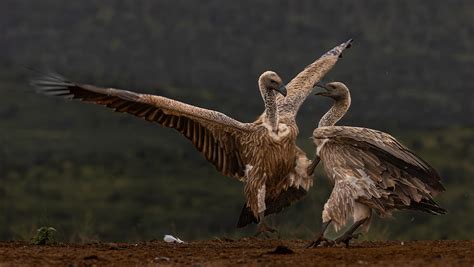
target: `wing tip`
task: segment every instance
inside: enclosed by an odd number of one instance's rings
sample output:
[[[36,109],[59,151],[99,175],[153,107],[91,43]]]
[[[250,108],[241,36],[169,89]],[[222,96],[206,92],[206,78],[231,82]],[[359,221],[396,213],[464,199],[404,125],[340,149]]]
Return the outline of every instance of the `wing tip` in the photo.
[[[352,47],[354,40],[352,37],[345,42],[335,47],[329,51],[324,54],[324,56],[337,56],[338,58],[342,58],[342,55],[343,51]]]
[[[343,56],[343,51],[352,47],[353,43],[353,39],[351,37],[350,39],[339,46],[338,49],[340,46],[340,50],[339,53],[338,58],[342,58]]]
[[[448,213],[449,212],[445,209],[436,204],[434,207],[430,207],[429,211],[428,212],[434,215],[444,215]]]
[[[354,40],[355,39],[351,38],[343,44],[345,49],[348,49],[352,47]]]
[[[52,71],[42,71],[29,67],[25,67],[30,71],[35,73],[36,75],[29,80],[29,85],[33,87],[36,92],[48,96],[57,96],[67,98],[71,98],[71,96],[68,87],[75,86],[75,84],[56,72]]]

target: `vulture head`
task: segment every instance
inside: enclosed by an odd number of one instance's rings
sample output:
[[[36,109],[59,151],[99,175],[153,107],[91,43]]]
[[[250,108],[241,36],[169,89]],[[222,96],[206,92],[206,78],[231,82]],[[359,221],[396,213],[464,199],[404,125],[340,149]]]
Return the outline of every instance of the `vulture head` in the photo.
[[[268,90],[272,90],[276,91],[284,96],[288,95],[287,94],[287,91],[285,86],[281,79],[275,72],[271,71],[266,71],[260,76],[259,80],[259,84],[261,85]]]
[[[324,83],[319,82],[315,84],[315,88],[318,87],[323,89],[325,90],[316,93],[316,95],[322,96],[329,97],[337,101],[349,98],[350,96],[349,90],[346,85],[340,82],[336,82]]]

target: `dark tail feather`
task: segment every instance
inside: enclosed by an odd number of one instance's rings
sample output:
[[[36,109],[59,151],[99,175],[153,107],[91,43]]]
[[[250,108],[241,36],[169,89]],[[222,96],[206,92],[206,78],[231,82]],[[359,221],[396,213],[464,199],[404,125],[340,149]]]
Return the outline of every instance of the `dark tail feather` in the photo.
[[[259,221],[253,214],[250,208],[250,206],[249,208],[245,202],[240,215],[239,220],[237,224],[237,228],[241,228],[249,224],[254,223],[258,223]]]
[[[412,201],[410,204],[410,209],[418,210],[429,213],[435,215],[442,215],[447,213],[447,211],[432,200],[428,200],[424,199],[419,202]]]
[[[265,216],[275,213],[278,213],[296,201],[297,201],[306,195],[307,191],[301,188],[290,187],[288,190],[282,192],[276,199],[270,200],[266,199],[266,205]],[[245,203],[240,215],[238,223],[237,222],[237,227],[240,228],[252,223],[258,223],[259,219],[255,217],[249,207]]]
[[[290,206],[290,205],[304,197],[307,193],[307,191],[302,188],[297,188],[291,187],[287,189],[289,190],[284,191],[275,199],[271,201],[266,201],[267,208],[265,212],[265,215],[267,215],[280,212],[284,209]]]

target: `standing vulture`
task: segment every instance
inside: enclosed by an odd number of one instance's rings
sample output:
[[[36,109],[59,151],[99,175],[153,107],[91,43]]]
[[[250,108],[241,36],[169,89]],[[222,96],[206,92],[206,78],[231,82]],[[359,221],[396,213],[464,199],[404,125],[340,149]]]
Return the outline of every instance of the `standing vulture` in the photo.
[[[351,101],[349,90],[343,83],[333,82],[325,85],[318,82],[317,86],[326,89],[316,94],[332,98],[335,102],[328,112],[322,117],[317,128],[313,131],[313,139],[317,148],[316,153],[317,157],[308,170],[308,174],[312,174],[317,164],[321,159],[326,174],[334,186],[331,194],[323,209],[322,215],[323,227],[317,239],[309,246],[316,247],[323,241],[328,245],[343,243],[347,246],[352,238],[358,237],[354,233],[362,224],[368,230],[373,210],[382,217],[391,215],[391,211],[404,209],[418,210],[437,215],[447,213],[444,209],[434,202],[433,197],[446,189],[441,184],[439,174],[427,163],[416,155],[390,135],[373,129],[343,126],[334,126],[344,115],[349,108]],[[324,233],[329,224],[333,223],[337,231],[351,219],[355,223],[340,237],[334,241],[330,241],[324,238]]]
[[[201,108],[163,97],[110,88],[102,88],[92,85],[75,83],[57,74],[43,75],[32,81],[32,85],[43,94],[74,99],[105,106],[117,112],[128,113],[176,130],[189,139],[200,152],[224,175],[234,177],[243,182],[246,201],[237,226],[242,227],[253,222],[259,223],[259,232],[275,231],[264,224],[264,215],[278,212],[306,194],[312,183],[312,178],[306,171],[310,163],[303,151],[296,146],[296,139],[298,132],[295,117],[299,107],[311,91],[314,84],[333,67],[343,50],[349,46],[352,41],[348,41],[334,48],[310,65],[293,79],[286,88],[281,79],[275,72],[267,71],[258,78],[258,83],[265,107],[263,114],[253,123],[242,123],[219,112]]]

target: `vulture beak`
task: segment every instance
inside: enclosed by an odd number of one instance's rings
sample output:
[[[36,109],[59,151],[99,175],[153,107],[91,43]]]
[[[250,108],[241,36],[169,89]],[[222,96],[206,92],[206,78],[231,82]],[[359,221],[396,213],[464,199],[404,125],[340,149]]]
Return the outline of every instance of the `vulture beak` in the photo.
[[[315,85],[313,89],[320,88],[324,89],[324,91],[320,91],[315,94],[315,95],[324,96],[330,96],[330,93],[328,88],[325,84],[321,82],[317,82],[316,84],[315,82]]]
[[[285,85],[283,84],[282,84],[278,87],[277,91],[282,94],[282,95],[286,97],[287,94],[287,90]]]

